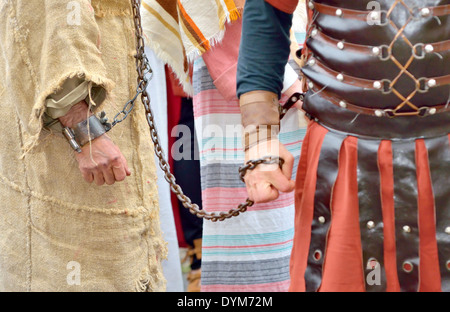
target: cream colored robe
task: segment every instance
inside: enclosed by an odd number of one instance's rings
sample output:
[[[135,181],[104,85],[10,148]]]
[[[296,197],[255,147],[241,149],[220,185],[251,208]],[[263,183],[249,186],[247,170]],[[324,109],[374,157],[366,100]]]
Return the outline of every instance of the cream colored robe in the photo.
[[[134,28],[130,0],[5,0],[0,2],[0,196],[0,291],[165,291],[165,283],[160,263],[166,256],[166,246],[160,231],[153,149],[142,104],[137,103],[131,116],[110,131],[109,135],[125,155],[133,174],[125,180],[111,186],[88,184],[82,179],[73,151],[61,135],[42,129],[42,116],[46,97],[60,87],[66,78],[79,75],[108,90],[108,97],[97,111],[105,110],[110,119],[134,93],[136,88]],[[76,22],[76,13],[80,13],[79,26]]]

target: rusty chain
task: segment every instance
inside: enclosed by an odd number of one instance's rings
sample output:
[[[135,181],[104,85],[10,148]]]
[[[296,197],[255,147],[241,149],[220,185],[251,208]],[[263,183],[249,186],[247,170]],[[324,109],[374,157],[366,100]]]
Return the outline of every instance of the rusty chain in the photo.
[[[131,111],[138,96],[141,95],[141,100],[145,108],[147,121],[150,129],[151,138],[154,145],[154,150],[159,162],[159,167],[163,170],[165,179],[169,184],[171,189],[186,209],[187,208],[193,214],[200,218],[203,218],[214,222],[219,221],[223,221],[229,218],[236,216],[246,211],[248,207],[252,206],[254,202],[247,198],[246,203],[241,203],[238,207],[227,212],[208,212],[201,210],[197,204],[191,202],[190,198],[185,195],[180,187],[176,182],[174,175],[170,171],[170,167],[168,163],[165,159],[164,153],[161,146],[159,136],[157,131],[152,110],[150,106],[150,98],[146,90],[149,82],[147,75],[151,70],[149,63],[144,50],[145,46],[144,37],[141,21],[140,10],[140,0],[131,0],[132,4],[135,28],[136,36],[136,69],[138,74],[136,95],[126,103],[123,110],[116,115],[112,124],[114,125],[126,118]]]

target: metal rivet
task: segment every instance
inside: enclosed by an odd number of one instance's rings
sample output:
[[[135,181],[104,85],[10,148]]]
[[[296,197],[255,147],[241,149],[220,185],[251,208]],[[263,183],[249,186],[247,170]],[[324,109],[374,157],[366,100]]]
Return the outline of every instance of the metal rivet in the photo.
[[[338,49],[342,50],[343,48],[344,50],[344,44],[341,40],[341,42],[338,42],[337,45]]]
[[[339,104],[340,107],[345,108],[347,107],[347,105],[345,101],[340,101]]]
[[[380,53],[380,48],[378,47],[373,47],[372,50],[372,54],[375,55],[379,55]]]
[[[315,261],[320,261],[322,257],[322,251],[320,250],[315,250],[313,256]]]
[[[376,89],[381,89],[382,85],[380,81],[376,81],[373,83],[373,87]]]
[[[308,85],[309,89],[313,89],[314,85],[312,82],[309,82]]]
[[[380,13],[376,11],[371,11],[373,12],[369,13],[369,17],[372,21],[376,21],[380,19]]]
[[[313,10],[314,8],[314,3],[311,1],[309,1],[308,4],[309,9]]]
[[[406,225],[404,226],[403,227],[403,231],[406,233],[410,233],[411,231],[411,230],[410,226]]]
[[[319,222],[323,224],[324,222],[325,224],[326,219],[325,221],[325,217],[321,216],[319,216],[318,219]]]
[[[344,76],[342,74],[338,74],[336,77],[337,80],[339,81],[343,81],[344,80]]]
[[[368,221],[367,224],[367,228],[369,229],[373,229],[375,226],[375,222],[373,221]]]
[[[433,52],[434,48],[431,44],[426,44],[424,48],[426,53],[430,53]]]
[[[317,63],[316,62],[315,59],[311,58],[308,62],[308,65],[313,66]]]
[[[375,110],[375,112],[374,112],[377,117],[382,117],[383,115],[383,111],[381,110]]]
[[[446,264],[446,268],[449,272],[450,270],[450,260],[447,260]]]
[[[335,13],[337,15],[335,16],[341,17],[343,13],[341,9],[337,9]]]
[[[406,262],[403,262],[402,267],[403,271],[407,273],[408,273],[412,272],[414,267],[412,263],[408,261],[404,261]]]
[[[445,229],[445,233],[450,235],[450,226],[447,226]]]
[[[369,258],[366,265],[366,269],[370,270],[374,270],[376,268],[380,265],[377,259],[375,258]]]
[[[420,12],[420,14],[422,17],[426,17],[430,15],[431,12],[429,8],[422,8]]]
[[[318,30],[314,28],[311,32],[311,36],[313,37],[317,35],[318,31]]]
[[[437,111],[436,108],[430,108],[428,112],[430,115],[434,115]],[[450,232],[450,227],[449,229],[449,234]]]
[[[428,87],[435,87],[436,85],[436,80],[434,79],[430,79],[427,83]]]

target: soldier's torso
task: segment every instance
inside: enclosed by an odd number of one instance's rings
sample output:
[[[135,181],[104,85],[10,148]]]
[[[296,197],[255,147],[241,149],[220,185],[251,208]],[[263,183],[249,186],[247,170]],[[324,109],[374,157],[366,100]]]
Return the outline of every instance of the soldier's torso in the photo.
[[[430,129],[426,135],[431,136],[447,131],[450,123],[450,65],[449,61],[450,53],[450,0],[404,0],[356,1],[326,0],[310,1],[306,4],[313,10],[306,45],[308,61],[303,70],[309,90],[304,106],[306,111],[316,118],[331,126],[335,124],[332,120],[339,119],[343,122],[351,125],[341,130],[350,130],[368,123],[380,135],[390,137],[386,130],[378,129],[385,122],[391,127],[390,132],[396,132],[391,137],[420,136],[420,132],[409,132],[404,129],[419,121],[422,127]],[[369,135],[372,131],[368,129],[360,134]]]

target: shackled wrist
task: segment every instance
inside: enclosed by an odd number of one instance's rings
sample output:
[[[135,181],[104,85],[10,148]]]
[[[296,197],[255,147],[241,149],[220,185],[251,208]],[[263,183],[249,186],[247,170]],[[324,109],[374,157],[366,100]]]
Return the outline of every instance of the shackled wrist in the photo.
[[[79,153],[81,153],[81,148],[88,143],[99,137],[107,132],[104,123],[94,115],[91,115],[89,118],[78,123],[72,127],[63,127],[63,133],[72,148]]]

